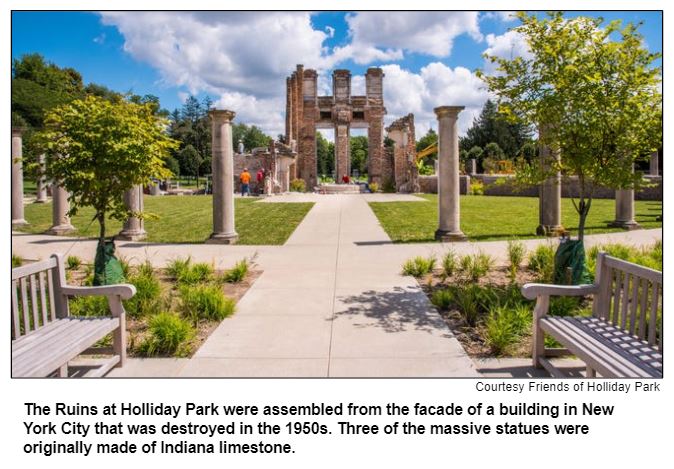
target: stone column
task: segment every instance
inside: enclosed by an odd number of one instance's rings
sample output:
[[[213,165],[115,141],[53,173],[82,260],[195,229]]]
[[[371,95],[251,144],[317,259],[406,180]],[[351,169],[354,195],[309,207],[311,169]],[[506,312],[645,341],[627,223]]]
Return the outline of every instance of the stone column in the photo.
[[[350,133],[348,124],[337,124],[335,127],[335,161],[336,183],[341,184],[343,175],[351,176],[350,171]]]
[[[22,148],[22,135],[24,128],[12,128],[11,154],[12,164],[12,201],[11,206],[12,228],[23,226],[28,224],[24,217],[23,194]]]
[[[564,228],[561,222],[561,173],[557,172],[554,176],[550,177],[539,186],[539,225],[536,230],[537,234],[545,236],[556,236],[564,232]],[[559,160],[559,154],[553,154],[550,148],[546,145],[541,145],[539,151],[542,164],[544,168],[549,166],[553,160]],[[539,129],[539,135],[543,130]]]
[[[65,235],[75,230],[67,214],[69,207],[69,203],[68,199],[69,195],[67,191],[55,181],[52,185],[52,227],[47,232],[47,234],[58,235]]]
[[[39,168],[39,172],[37,182],[37,195],[35,203],[43,203],[47,202],[47,187],[45,175],[45,155],[41,154],[38,158]]]
[[[147,237],[147,233],[144,228],[144,221],[138,217],[130,216],[125,222],[122,229],[116,238],[124,240],[135,241],[143,240]],[[133,212],[142,212],[144,208],[143,191],[143,185],[136,185],[124,193],[124,202],[127,208]]]
[[[459,178],[459,161],[458,130],[457,126],[458,114],[465,108],[462,106],[442,106],[434,109],[439,122],[438,129],[438,155],[439,165],[438,180],[439,226],[435,233],[435,239],[445,242],[458,241],[463,241],[467,239],[460,228],[460,201]]]
[[[630,189],[624,189],[622,190],[616,190],[615,195],[615,220],[609,226],[623,228],[629,230],[641,228],[634,219],[634,190]]]
[[[658,151],[655,151],[651,153],[650,158],[650,169],[649,174],[652,176],[658,176],[659,174],[659,158]]]
[[[475,158],[469,158],[466,164],[466,173],[469,175],[473,175],[477,173],[477,169],[476,160]]]
[[[209,111],[212,127],[212,156],[213,212],[213,232],[207,243],[222,244],[234,244],[238,239],[238,235],[235,230],[233,150],[231,123],[236,114],[232,111],[214,109]]]

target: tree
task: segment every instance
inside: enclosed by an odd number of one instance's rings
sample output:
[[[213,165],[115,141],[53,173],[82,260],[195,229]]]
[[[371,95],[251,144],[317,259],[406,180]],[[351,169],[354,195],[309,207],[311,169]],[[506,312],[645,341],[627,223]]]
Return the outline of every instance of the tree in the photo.
[[[360,175],[364,175],[367,171],[368,145],[368,136],[356,136],[354,137],[350,137],[350,146],[351,170],[358,170]]]
[[[320,175],[330,176],[334,170],[334,146],[331,151],[330,143],[320,132],[316,132],[317,161],[318,173]]]
[[[268,147],[272,139],[267,135],[262,132],[259,128],[254,125],[250,126],[244,135],[243,140],[244,146],[247,151],[251,151],[255,148],[262,147]]]
[[[491,142],[496,142],[503,151],[505,156],[509,158],[514,158],[519,152],[521,146],[530,138],[531,134],[529,126],[520,122],[510,122],[503,116],[498,113],[497,104],[490,100],[487,100],[483,107],[480,116],[474,120],[472,125],[468,130],[465,136],[460,139],[460,148],[468,150],[476,145],[483,148]]]
[[[468,158],[470,159],[474,159],[479,163],[481,163],[481,161],[483,154],[483,150],[481,147],[477,146],[473,146],[468,152]]]
[[[181,174],[190,176],[199,177],[200,167],[203,161],[202,157],[192,145],[189,144],[178,152],[178,161],[180,165]]]
[[[150,104],[137,104],[127,101],[113,103],[99,97],[89,96],[57,108],[48,113],[45,122],[45,128],[39,135],[39,140],[47,156],[47,177],[59,182],[70,194],[70,216],[75,215],[82,207],[89,206],[93,208],[100,227],[99,236],[99,246],[101,250],[105,242],[106,216],[122,221],[131,216],[143,216],[138,213],[130,213],[123,202],[123,194],[134,186],[150,184],[152,178],[165,178],[171,174],[164,164],[171,150],[177,144],[165,134],[163,120],[154,115]]]
[[[551,148],[551,154],[559,154],[559,159],[551,157],[548,161],[520,166],[518,176],[521,181],[538,184],[559,170],[565,175],[574,175],[578,177],[579,193],[573,204],[579,216],[578,239],[583,242],[586,221],[596,189],[601,186],[617,189],[637,188],[642,179],[632,171],[635,161],[658,148],[662,139],[662,97],[659,89],[662,71],[654,63],[662,54],[651,53],[643,47],[643,38],[638,32],[638,26],[630,23],[623,27],[621,21],[614,21],[602,27],[603,19],[583,17],[569,20],[560,12],[555,12],[542,19],[523,13],[517,14],[522,24],[514,29],[526,39],[531,52],[531,58],[504,59],[493,56],[487,58],[497,65],[498,74],[489,76],[479,73],[491,91],[498,96],[499,109],[510,121],[538,127],[541,143]]]

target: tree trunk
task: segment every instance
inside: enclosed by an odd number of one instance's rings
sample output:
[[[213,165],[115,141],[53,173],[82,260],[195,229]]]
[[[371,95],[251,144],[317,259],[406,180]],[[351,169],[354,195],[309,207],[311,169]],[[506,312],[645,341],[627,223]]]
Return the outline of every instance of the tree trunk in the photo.
[[[97,216],[99,223],[100,228],[99,235],[99,245],[104,245],[105,239],[105,215],[104,213],[102,214],[98,214]]]

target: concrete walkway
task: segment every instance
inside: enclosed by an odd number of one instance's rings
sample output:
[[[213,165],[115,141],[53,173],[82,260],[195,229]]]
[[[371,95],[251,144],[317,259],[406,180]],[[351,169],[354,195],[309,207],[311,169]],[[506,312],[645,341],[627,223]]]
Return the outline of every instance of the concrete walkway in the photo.
[[[163,266],[169,260],[190,255],[194,261],[213,262],[217,267],[228,268],[243,257],[254,255],[263,273],[237,305],[238,312],[221,324],[191,359],[133,359],[124,368],[114,370],[109,376],[209,376],[316,377],[339,376],[387,377],[424,376],[461,376],[496,375],[491,364],[474,365],[414,280],[399,274],[403,261],[417,255],[443,255],[450,247],[460,254],[482,251],[502,261],[506,258],[506,242],[393,244],[368,206],[367,201],[425,200],[409,195],[386,194],[334,195],[293,194],[265,199],[263,203],[309,201],[317,203],[283,246],[170,245],[124,242],[118,244],[118,252],[135,263],[150,259],[155,266]],[[54,252],[65,252],[91,262],[96,241],[40,235],[13,233],[12,252],[28,259],[44,259]],[[662,238],[662,231],[657,229],[586,236],[586,246],[614,242],[636,245],[646,245]],[[529,250],[547,240],[535,239],[524,241]]]
[[[413,279],[399,275],[400,265],[394,261],[371,255],[366,243],[389,240],[363,197],[357,194],[322,197],[279,252],[282,262],[272,262],[239,303],[236,315],[221,324],[180,372],[179,376],[363,376],[477,376],[473,364]]]

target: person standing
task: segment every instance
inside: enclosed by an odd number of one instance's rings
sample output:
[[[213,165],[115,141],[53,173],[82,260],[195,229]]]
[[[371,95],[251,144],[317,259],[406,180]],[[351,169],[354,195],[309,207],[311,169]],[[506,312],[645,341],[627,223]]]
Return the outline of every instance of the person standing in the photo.
[[[241,193],[242,197],[246,195],[247,193],[250,197],[250,182],[251,176],[246,167],[240,175],[241,189]]]
[[[260,168],[256,174],[257,188],[258,192],[261,194],[265,193],[264,192],[264,184],[265,174],[264,169]]]

